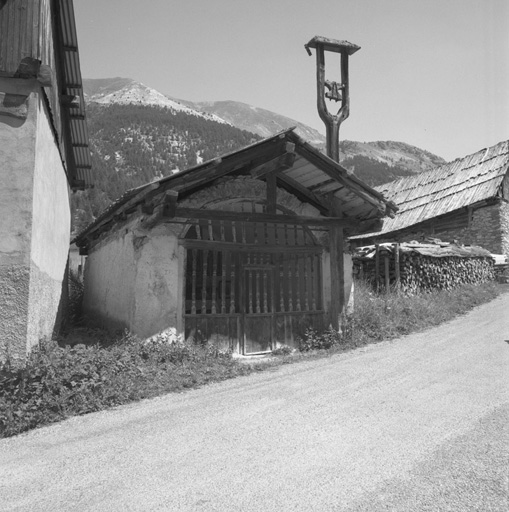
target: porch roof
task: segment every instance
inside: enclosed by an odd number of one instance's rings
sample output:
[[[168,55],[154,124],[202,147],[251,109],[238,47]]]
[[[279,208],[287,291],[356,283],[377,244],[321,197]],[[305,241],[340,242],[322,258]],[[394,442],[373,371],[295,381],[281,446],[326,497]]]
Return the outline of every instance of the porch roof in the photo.
[[[276,173],[277,185],[316,207],[324,217],[336,215],[331,212],[340,210],[342,218],[363,222],[366,226],[388,215],[393,216],[397,209],[394,203],[385,199],[383,195],[364,183],[336,162],[325,155],[305,141],[290,128],[244,148],[126,192],[103,212],[98,218],[77,235],[74,241],[79,247],[85,245],[87,238],[93,234],[95,239],[106,229],[117,215],[134,213],[139,205],[169,193],[182,198],[221,177],[239,173],[250,173],[253,177],[264,180],[267,174]]]

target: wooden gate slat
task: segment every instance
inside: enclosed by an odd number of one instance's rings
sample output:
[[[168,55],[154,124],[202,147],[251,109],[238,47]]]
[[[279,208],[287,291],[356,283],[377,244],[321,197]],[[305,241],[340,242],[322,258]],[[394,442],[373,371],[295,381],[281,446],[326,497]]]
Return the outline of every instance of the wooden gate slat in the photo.
[[[217,269],[218,251],[214,250],[213,253],[213,258],[212,281],[212,299],[211,312],[212,314],[216,314],[216,310],[217,290],[216,291],[217,283]]]

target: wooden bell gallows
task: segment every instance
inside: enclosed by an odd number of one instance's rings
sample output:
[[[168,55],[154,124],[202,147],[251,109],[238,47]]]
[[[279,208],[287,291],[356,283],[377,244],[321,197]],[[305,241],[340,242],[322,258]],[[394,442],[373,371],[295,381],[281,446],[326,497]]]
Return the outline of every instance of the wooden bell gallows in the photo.
[[[351,55],[360,49],[360,47],[347,41],[343,41],[335,40],[319,36],[316,36],[305,45],[307,51],[310,56],[312,55],[311,48],[316,49],[317,75],[317,106],[320,117],[325,124],[326,128],[326,133],[327,155],[338,163],[339,160],[339,129],[342,122],[348,118],[350,105],[349,92],[348,60]],[[340,70],[341,74],[339,82],[326,80],[325,77],[325,51],[340,53]],[[330,113],[327,107],[326,99],[340,103],[340,107],[336,114]]]

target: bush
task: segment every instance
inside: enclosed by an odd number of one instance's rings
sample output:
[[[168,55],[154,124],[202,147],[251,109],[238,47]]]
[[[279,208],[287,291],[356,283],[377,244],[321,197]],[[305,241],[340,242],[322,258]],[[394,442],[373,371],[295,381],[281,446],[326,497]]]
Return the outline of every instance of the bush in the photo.
[[[170,343],[158,338],[143,342],[132,336],[126,335],[107,347],[79,345],[60,347],[54,341],[41,343],[39,348],[31,353],[24,369],[16,369],[6,365],[0,368],[0,437],[9,436],[74,415],[79,415],[138,400],[201,385],[207,382],[221,380],[251,372],[251,367],[237,363],[228,353],[224,353],[211,346],[194,346],[181,341]]]
[[[293,353],[294,349],[291,347],[283,344],[272,351],[272,355],[277,356],[287,356]]]
[[[340,332],[330,327],[327,330],[319,334],[316,330],[309,328],[306,330],[304,338],[299,338],[299,350],[302,352],[307,352],[313,350],[317,350],[330,349],[335,346],[339,345],[344,341],[344,337],[341,332]]]
[[[355,308],[352,320],[353,339],[356,345],[393,338],[440,324],[468,311],[474,307],[494,299],[501,291],[500,286],[492,282],[485,283],[481,285],[463,285],[448,291],[444,290],[418,293],[414,295],[406,295],[393,288],[389,293],[375,293],[369,284],[361,281],[355,281]]]

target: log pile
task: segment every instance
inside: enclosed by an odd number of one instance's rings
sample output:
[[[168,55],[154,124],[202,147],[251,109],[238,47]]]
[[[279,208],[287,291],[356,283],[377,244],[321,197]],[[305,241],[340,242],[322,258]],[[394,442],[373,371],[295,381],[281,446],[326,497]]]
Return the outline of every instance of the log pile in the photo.
[[[358,248],[353,258],[354,272],[354,277],[363,279],[371,283],[377,291],[381,291],[396,288],[406,293],[412,293],[442,289],[448,290],[462,284],[479,284],[495,279],[494,259],[489,252],[479,247],[470,246],[466,247],[442,242],[433,239],[432,243],[421,243],[415,242],[396,244],[382,244]]]

